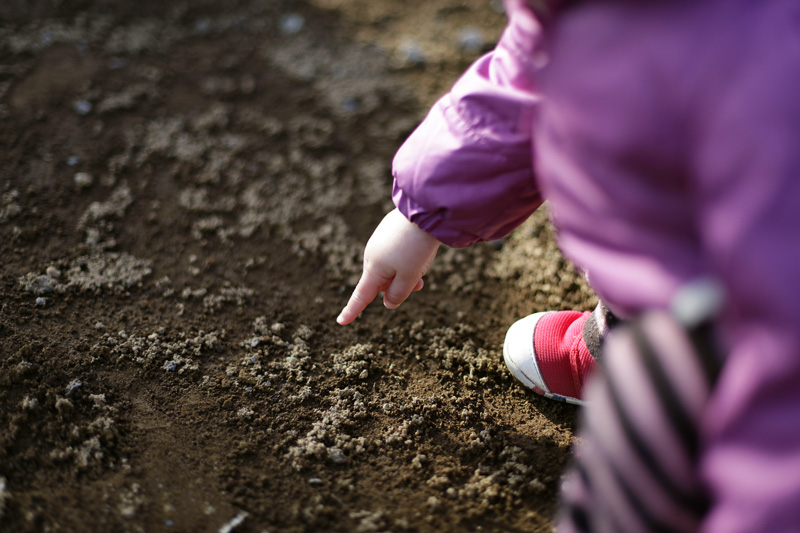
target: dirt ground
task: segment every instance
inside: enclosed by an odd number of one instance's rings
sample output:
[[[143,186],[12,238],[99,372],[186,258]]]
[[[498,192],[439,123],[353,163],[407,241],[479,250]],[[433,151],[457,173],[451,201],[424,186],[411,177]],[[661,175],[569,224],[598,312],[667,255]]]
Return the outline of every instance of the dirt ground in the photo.
[[[486,0],[235,0],[229,1],[7,0],[0,7],[0,511],[1,531],[358,531],[550,531],[559,476],[567,461],[577,409],[541,398],[517,385],[503,367],[501,349],[504,331],[517,317],[543,309],[591,308],[594,297],[557,251],[544,210],[504,241],[461,250],[442,250],[422,292],[394,312],[374,303],[353,326],[339,327],[334,320],[358,278],[363,244],[390,204],[392,153],[470,61],[494,45],[505,21],[499,2]]]

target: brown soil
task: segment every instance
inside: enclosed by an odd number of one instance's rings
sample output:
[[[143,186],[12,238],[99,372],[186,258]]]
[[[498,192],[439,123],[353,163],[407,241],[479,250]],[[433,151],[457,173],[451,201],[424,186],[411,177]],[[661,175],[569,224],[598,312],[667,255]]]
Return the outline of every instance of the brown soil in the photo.
[[[492,46],[505,22],[496,2],[469,0],[154,1],[84,0],[74,2],[9,0],[0,9],[0,395],[0,531],[549,531],[560,474],[568,458],[576,409],[540,398],[517,385],[503,367],[500,349],[505,328],[519,316],[546,308],[589,308],[593,299],[580,278],[556,251],[545,213],[539,213],[505,242],[442,252],[422,291],[393,313],[374,303],[352,327],[338,327],[334,320],[358,277],[363,243],[389,207],[391,155],[433,102],[476,55]]]

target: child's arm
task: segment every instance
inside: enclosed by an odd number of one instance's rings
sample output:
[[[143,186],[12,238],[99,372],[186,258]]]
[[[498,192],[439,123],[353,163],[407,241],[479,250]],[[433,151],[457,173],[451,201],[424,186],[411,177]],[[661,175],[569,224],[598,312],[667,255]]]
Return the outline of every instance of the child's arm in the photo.
[[[543,44],[543,28],[532,9],[523,0],[505,0],[509,23],[495,49],[477,60],[433,107],[426,118],[398,150],[393,162],[394,187],[392,197],[396,206],[407,218],[448,246],[459,248],[503,237],[524,221],[543,202],[533,170],[533,124],[541,103],[537,77],[546,60]]]
[[[440,242],[453,247],[463,247],[483,241],[501,238],[523,222],[543,202],[532,169],[532,120],[539,103],[534,78],[541,65],[541,27],[532,10],[521,0],[506,0],[509,23],[495,50],[476,61],[439,102],[399,150],[393,162],[394,187],[392,196],[397,209],[389,214],[377,228],[365,249],[364,272],[351,298],[337,320],[341,324],[351,323],[380,291],[385,291],[384,303],[389,309],[399,306],[412,291],[422,289],[422,278],[432,263]]]
[[[394,309],[404,302],[411,292],[420,290],[423,285],[422,277],[429,269],[436,255],[439,245],[437,240],[404,217],[398,210],[392,210],[380,223],[365,247],[363,272],[359,282],[345,307],[337,319],[338,324],[345,325],[353,321],[376,296],[379,292],[384,291],[384,305],[390,309]]]

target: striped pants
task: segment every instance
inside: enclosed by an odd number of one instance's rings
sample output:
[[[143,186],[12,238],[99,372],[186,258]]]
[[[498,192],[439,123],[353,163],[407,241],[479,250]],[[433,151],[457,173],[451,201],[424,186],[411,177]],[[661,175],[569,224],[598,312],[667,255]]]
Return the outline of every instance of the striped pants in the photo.
[[[697,476],[695,467],[699,449],[699,424],[721,364],[713,333],[708,310],[698,313],[691,310],[682,318],[665,311],[652,312],[613,328],[603,345],[602,369],[587,386],[584,397],[588,403],[583,412],[572,464],[566,474],[561,489],[561,509],[557,530],[564,532],[684,532],[697,530],[708,507],[708,496]]]

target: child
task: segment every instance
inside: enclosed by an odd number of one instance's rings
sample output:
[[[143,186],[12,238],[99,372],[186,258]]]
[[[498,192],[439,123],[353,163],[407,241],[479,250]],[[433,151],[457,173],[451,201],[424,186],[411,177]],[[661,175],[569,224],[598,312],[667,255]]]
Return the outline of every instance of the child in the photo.
[[[663,1],[589,0],[573,2],[506,0],[509,24],[495,50],[474,63],[398,151],[393,165],[395,210],[387,215],[366,245],[363,275],[337,322],[349,324],[382,290],[386,307],[395,308],[421,286],[440,243],[460,247],[505,236],[548,199],[564,253],[590,274],[591,283],[605,305],[623,320],[667,308],[680,288],[698,278],[715,278],[728,298],[714,329],[723,349],[724,367],[708,395],[689,392],[688,404],[703,397],[698,417],[695,469],[676,474],[676,484],[702,488],[706,503],[673,498],[701,517],[674,527],[668,507],[629,485],[636,475],[607,467],[602,453],[585,453],[590,469],[567,476],[583,484],[563,490],[570,502],[606,497],[608,508],[632,508],[639,514],[605,521],[589,516],[604,505],[587,505],[572,513],[564,528],[612,530],[683,530],[693,527],[709,532],[792,531],[800,524],[800,300],[800,80],[800,4],[791,0],[733,0]],[[602,313],[560,312],[528,316],[511,328],[505,342],[506,363],[518,379],[535,390],[581,402],[584,382],[597,365],[591,353],[591,331],[603,335]],[[680,375],[684,359],[670,354],[669,346],[683,345],[678,332],[664,340],[665,326],[641,335],[640,352],[666,352],[664,363]],[[619,423],[624,445],[652,459],[655,435],[641,419],[638,424]],[[618,379],[606,388],[611,396],[636,400],[637,380]],[[588,407],[585,424],[603,425]],[[655,479],[669,488],[671,478]],[[614,375],[625,376],[624,364]]]

